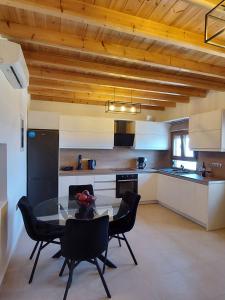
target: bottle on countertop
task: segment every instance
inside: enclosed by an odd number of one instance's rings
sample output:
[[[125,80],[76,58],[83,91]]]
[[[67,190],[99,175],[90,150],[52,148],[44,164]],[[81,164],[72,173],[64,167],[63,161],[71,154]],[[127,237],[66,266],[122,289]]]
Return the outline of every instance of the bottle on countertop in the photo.
[[[77,170],[82,170],[83,169],[82,162],[82,155],[80,155],[82,154],[78,155],[78,159]]]
[[[202,172],[202,177],[206,177],[206,167],[204,161],[202,165],[202,169],[201,174]]]

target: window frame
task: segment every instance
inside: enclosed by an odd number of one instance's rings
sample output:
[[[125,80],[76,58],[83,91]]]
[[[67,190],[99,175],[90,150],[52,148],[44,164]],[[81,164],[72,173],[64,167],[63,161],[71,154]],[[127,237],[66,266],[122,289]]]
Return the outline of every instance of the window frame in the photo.
[[[189,134],[188,130],[181,130],[177,131],[171,132],[171,148],[172,152],[171,153],[171,160],[179,160],[188,161],[192,161],[196,162],[197,160],[197,152],[195,151],[193,151],[194,155],[193,157],[188,157],[184,155],[184,138],[182,138],[186,135],[190,135]],[[181,156],[175,156],[173,155],[174,151],[174,137],[178,135],[181,136]]]

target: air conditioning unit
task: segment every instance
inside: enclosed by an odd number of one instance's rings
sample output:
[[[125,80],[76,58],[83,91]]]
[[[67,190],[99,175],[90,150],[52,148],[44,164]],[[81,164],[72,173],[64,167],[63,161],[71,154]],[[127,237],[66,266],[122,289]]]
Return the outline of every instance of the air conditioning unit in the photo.
[[[5,39],[0,39],[0,69],[4,74],[7,79],[12,86],[12,87],[16,89],[20,89],[27,88],[29,83],[29,73],[24,57],[21,47],[19,44],[11,42]]]

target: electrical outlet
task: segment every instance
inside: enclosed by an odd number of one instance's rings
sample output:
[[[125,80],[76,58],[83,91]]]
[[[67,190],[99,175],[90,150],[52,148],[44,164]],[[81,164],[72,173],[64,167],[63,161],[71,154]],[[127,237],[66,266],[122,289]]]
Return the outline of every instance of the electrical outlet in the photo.
[[[222,168],[223,166],[223,164],[218,162],[214,162],[210,163],[210,166],[213,168]]]

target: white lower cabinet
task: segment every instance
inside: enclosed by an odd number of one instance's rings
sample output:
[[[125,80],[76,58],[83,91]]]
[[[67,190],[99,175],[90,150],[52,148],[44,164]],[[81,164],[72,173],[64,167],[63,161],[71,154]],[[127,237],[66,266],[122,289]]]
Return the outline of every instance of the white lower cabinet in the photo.
[[[163,205],[185,216],[207,228],[207,230],[213,230],[223,228],[225,228],[225,183],[222,181],[215,182],[211,181],[206,185],[166,175],[154,173],[138,173],[138,192],[141,196],[141,203],[158,200]],[[104,195],[106,197],[95,201],[104,201],[104,203],[97,202],[99,206],[105,204],[111,205],[120,203],[121,199],[116,198],[116,174],[107,174],[105,175],[89,175],[59,176],[59,196],[69,196],[69,185],[89,184],[93,185],[95,195]]]
[[[69,186],[72,185],[81,185],[92,184],[94,189],[94,193],[99,195],[106,196],[105,200],[104,198],[104,203],[100,203],[98,199],[96,200],[99,206],[100,205],[106,204],[110,205],[120,203],[120,199],[113,199],[107,198],[107,196],[114,198],[116,197],[116,175],[112,174],[109,175],[81,175],[63,176],[59,176],[59,187],[58,191],[59,197],[68,196],[69,194]]]
[[[221,181],[222,182],[215,182],[211,181],[206,185],[200,184],[195,182],[191,182],[186,180],[172,177],[166,175],[158,174],[157,198],[160,203],[193,220],[207,228],[207,230],[213,230],[223,228],[225,227],[225,183]]]
[[[69,194],[69,186],[72,185],[76,185],[78,184],[77,177],[77,176],[60,176],[59,179],[58,192],[58,196],[61,197],[68,196]]]
[[[68,196],[69,194],[69,186],[72,185],[77,185],[90,184],[94,185],[94,176],[89,175],[87,176],[59,176],[59,184],[58,193],[59,197]]]
[[[142,174],[138,174],[138,192],[141,196],[141,202],[154,201],[157,199],[156,191],[157,181],[157,174],[151,173],[144,173]]]
[[[112,205],[115,204],[120,203],[120,199],[117,199],[116,196],[116,175],[114,174],[108,174],[106,175],[95,175],[94,178],[94,190],[96,195],[98,194],[102,196],[106,196],[106,198],[104,198],[101,200],[105,202],[103,203],[98,202],[98,204],[108,204]],[[98,200],[99,199],[95,200],[98,201]],[[112,197],[111,199],[109,198]]]
[[[158,179],[157,198],[159,202],[169,207],[182,214],[195,220],[201,224],[205,226],[207,225],[208,209],[208,186],[185,180],[168,176],[166,175],[158,174]]]

